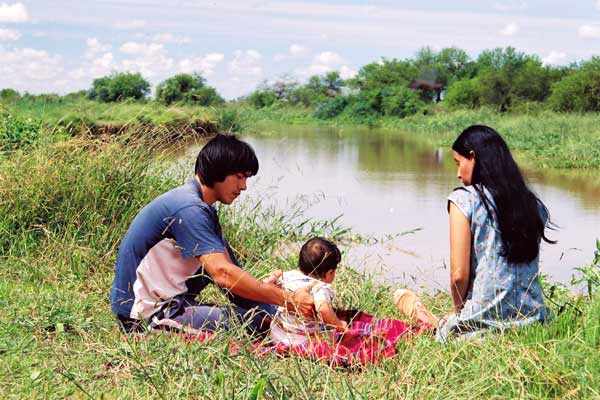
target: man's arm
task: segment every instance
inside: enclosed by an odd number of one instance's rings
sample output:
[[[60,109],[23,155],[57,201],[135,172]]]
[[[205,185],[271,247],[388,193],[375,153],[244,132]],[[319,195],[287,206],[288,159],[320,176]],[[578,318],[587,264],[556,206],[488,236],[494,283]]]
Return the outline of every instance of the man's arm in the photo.
[[[224,289],[230,290],[234,294],[255,301],[283,306],[285,305],[289,310],[297,311],[305,317],[313,319],[314,302],[309,293],[310,287],[304,288],[297,291],[292,294],[288,294],[280,287],[272,283],[260,281],[239,267],[232,263],[228,255],[224,253],[209,253],[199,257],[200,262],[204,269],[211,277],[217,285]]]

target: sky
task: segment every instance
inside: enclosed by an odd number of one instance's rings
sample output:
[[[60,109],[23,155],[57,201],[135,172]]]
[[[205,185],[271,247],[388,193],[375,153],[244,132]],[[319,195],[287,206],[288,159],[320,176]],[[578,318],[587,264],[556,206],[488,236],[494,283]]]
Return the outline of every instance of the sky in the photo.
[[[36,0],[12,2],[0,2],[0,88],[8,87],[32,93],[65,93],[90,88],[94,79],[115,72],[139,72],[154,85],[174,74],[200,72],[227,100],[248,94],[264,81],[283,77],[303,82],[310,76],[336,70],[345,78],[352,77],[364,65],[385,58],[410,59],[420,47],[427,46],[437,49],[454,46],[462,48],[474,59],[484,49],[509,46],[540,57],[545,64],[560,65],[600,55],[600,0],[539,0],[363,1],[335,0],[331,1],[245,0],[217,1],[183,0]]]

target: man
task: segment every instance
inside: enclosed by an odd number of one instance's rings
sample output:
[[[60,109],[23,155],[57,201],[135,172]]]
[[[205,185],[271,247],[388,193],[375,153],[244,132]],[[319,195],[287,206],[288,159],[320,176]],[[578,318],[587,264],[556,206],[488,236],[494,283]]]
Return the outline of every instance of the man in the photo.
[[[271,280],[260,281],[241,269],[230,247],[223,238],[219,221],[214,205],[217,201],[229,205],[247,188],[247,179],[257,173],[259,166],[253,149],[246,143],[233,136],[219,134],[208,142],[199,153],[195,165],[195,177],[187,183],[159,196],[143,208],[133,220],[120,245],[115,270],[115,276],[110,295],[111,309],[126,332],[139,332],[148,328],[171,327],[187,331],[227,329],[236,321],[245,323],[254,331],[262,330],[279,305],[297,310],[308,318],[312,315],[313,301],[307,290],[287,294]],[[195,298],[211,281],[224,289],[237,307],[221,307],[199,304]]]

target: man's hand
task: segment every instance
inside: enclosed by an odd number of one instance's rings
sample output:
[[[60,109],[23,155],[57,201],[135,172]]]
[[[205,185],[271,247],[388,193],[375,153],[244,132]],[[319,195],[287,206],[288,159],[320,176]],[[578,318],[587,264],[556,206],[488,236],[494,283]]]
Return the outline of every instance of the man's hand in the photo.
[[[315,319],[314,299],[310,294],[311,289],[317,282],[299,289],[294,292],[289,294],[285,296],[285,306],[287,310],[293,313],[301,315],[306,319],[313,320]]]
[[[262,279],[262,282],[268,284],[276,284],[277,282],[281,277],[283,273],[282,269],[278,269],[273,271],[268,276]]]

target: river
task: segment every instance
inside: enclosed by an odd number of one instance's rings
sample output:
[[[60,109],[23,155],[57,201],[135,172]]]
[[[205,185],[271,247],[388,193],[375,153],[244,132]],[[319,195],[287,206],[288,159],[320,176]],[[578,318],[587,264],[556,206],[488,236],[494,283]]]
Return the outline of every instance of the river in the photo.
[[[452,189],[462,184],[456,178],[456,169],[450,148],[434,148],[391,131],[356,127],[324,127],[283,125],[261,129],[261,135],[241,135],[254,148],[260,162],[259,176],[251,178],[244,196],[275,204],[283,210],[299,201],[304,204],[306,217],[330,220],[338,217],[341,225],[351,227],[354,232],[383,239],[374,244],[354,245],[346,249],[345,264],[358,270],[371,272],[381,282],[391,284],[402,283],[435,291],[447,289],[449,260],[447,198]],[[543,244],[541,251],[541,271],[553,281],[568,283],[578,267],[586,265],[592,260],[596,237],[600,239],[600,188],[573,174],[550,174],[539,171],[525,171],[526,176],[533,190],[544,202],[550,211],[552,219],[559,227],[556,231],[550,231],[548,237],[559,241],[556,245]],[[201,144],[187,146],[184,157],[191,166]]]

